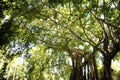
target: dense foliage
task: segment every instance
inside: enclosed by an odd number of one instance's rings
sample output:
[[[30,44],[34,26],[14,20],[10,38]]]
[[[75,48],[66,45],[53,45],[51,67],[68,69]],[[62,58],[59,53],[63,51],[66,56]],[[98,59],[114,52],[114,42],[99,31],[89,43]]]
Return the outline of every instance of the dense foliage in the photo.
[[[120,79],[120,71],[117,67],[119,63],[120,49],[120,9],[120,0],[1,0],[0,3],[0,61],[0,80],[58,80],[56,79],[63,80],[112,80],[112,79],[116,80]]]

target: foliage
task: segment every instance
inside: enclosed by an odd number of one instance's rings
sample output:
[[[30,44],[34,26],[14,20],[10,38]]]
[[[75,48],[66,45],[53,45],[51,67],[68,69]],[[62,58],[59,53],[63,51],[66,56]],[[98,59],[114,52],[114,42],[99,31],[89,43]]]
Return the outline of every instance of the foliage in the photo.
[[[116,1],[110,0],[73,0],[2,0],[0,3],[0,22],[1,20],[0,27],[0,55],[1,59],[0,65],[1,63],[0,70],[1,68],[0,76],[4,77],[0,79],[6,78],[4,79],[20,79],[20,80],[24,79],[33,80],[33,79],[38,80],[38,79],[45,80],[58,80],[56,79],[65,80],[69,80],[70,75],[74,68],[73,63],[77,62],[75,56],[79,56],[83,55],[81,59],[86,59],[79,64],[83,63],[87,66],[92,66],[93,64],[95,69],[95,63],[99,66],[97,62],[93,62],[98,60],[104,63],[105,59],[110,56],[112,62],[113,58],[119,60],[120,38],[120,34],[119,29],[120,21],[119,17],[120,11],[118,7],[119,0],[114,0]],[[114,48],[110,53],[108,47],[110,44],[111,39],[113,44]],[[99,71],[98,75],[101,79],[100,71],[98,66],[97,68]],[[80,53],[76,50],[82,50],[84,54]],[[100,59],[98,55],[101,57],[101,53],[103,59]],[[94,61],[91,57],[95,57]],[[107,65],[103,64],[104,68]],[[20,61],[23,60],[23,63]],[[92,71],[89,73],[92,74]],[[74,54],[76,51],[76,55]]]

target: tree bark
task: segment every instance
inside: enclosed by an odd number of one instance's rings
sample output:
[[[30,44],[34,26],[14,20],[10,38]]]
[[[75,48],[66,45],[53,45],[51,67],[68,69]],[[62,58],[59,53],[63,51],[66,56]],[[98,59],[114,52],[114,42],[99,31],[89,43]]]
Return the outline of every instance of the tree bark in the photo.
[[[102,80],[113,80],[112,77],[111,62],[111,61],[110,57],[105,57],[104,55],[104,62],[103,60],[104,66],[104,78],[103,76],[104,79]]]
[[[70,80],[84,80],[83,75],[83,68],[81,64],[81,60],[78,59],[77,61],[77,59],[72,61],[73,65],[73,69],[70,76]]]
[[[86,80],[86,66],[87,66],[86,64],[83,68],[83,74],[84,80]]]
[[[95,76],[95,80],[99,80],[98,73],[97,65],[96,64],[96,60],[94,56],[93,58],[93,63]]]

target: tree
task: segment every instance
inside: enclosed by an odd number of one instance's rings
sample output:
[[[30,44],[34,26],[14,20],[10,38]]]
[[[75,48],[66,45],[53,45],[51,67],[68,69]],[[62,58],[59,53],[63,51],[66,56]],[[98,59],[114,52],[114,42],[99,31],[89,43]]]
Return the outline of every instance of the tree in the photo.
[[[91,79],[94,80],[98,80],[101,78],[98,73],[96,61],[97,56],[97,52],[98,53],[103,55],[103,62],[104,68],[103,70],[104,74],[102,78],[103,79],[112,80],[112,77],[111,62],[118,52],[119,52],[120,48],[120,38],[119,17],[119,12],[120,14],[117,4],[119,1],[115,0],[117,1],[96,0],[87,1],[71,0],[47,0],[49,1],[43,0],[39,1],[37,0],[13,1],[9,1],[5,0],[7,1],[2,1],[0,5],[5,6],[9,6],[4,9],[1,9],[2,12],[0,13],[4,16],[10,15],[10,20],[8,20],[7,24],[2,24],[0,34],[1,41],[0,46],[8,45],[12,45],[12,44],[20,46],[20,44],[23,44],[22,49],[14,52],[15,53],[21,53],[18,55],[20,55],[31,50],[36,46],[43,45],[44,45],[45,49],[44,54],[47,51],[51,50],[50,52],[50,56],[54,55],[55,56],[51,59],[50,63],[46,62],[41,64],[47,65],[50,66],[47,64],[53,65],[49,67],[61,66],[61,61],[62,62],[66,61],[69,57],[58,58],[61,56],[67,56],[67,55],[71,58],[72,64],[72,66],[68,64],[67,65],[71,66],[71,69],[70,80],[87,80]],[[37,65],[28,75],[32,74],[32,73],[37,75],[37,73],[34,73],[35,68],[36,69],[41,70],[40,68],[36,68],[37,67],[41,67]],[[13,58],[15,58],[16,54],[13,54],[13,56],[6,57],[12,61]],[[8,49],[11,49],[12,46],[9,46],[6,51],[10,51]],[[5,64],[4,71],[5,71],[8,64],[9,64],[8,62],[6,66]],[[67,70],[64,66],[63,71]],[[40,61],[42,60],[40,59],[36,59],[36,60]],[[32,63],[32,58],[29,63]],[[41,66],[42,68],[46,67],[47,68],[46,66]],[[62,70],[58,73],[61,74]],[[43,77],[43,75],[41,79],[45,79]],[[111,15],[114,13],[113,17]],[[6,33],[8,34],[6,38]],[[6,54],[8,52],[5,52],[5,56]],[[59,62],[55,60],[59,60],[60,62]],[[51,72],[49,68],[48,71]],[[65,63],[67,62],[63,63],[62,64],[67,64]],[[5,19],[1,19],[2,21]],[[44,56],[48,56],[47,54]],[[11,42],[11,44],[8,43]],[[59,68],[62,69],[62,67]],[[38,76],[40,76],[39,73]],[[9,34],[12,33],[14,34]],[[35,54],[34,52],[33,55]],[[54,64],[57,63],[59,64]]]

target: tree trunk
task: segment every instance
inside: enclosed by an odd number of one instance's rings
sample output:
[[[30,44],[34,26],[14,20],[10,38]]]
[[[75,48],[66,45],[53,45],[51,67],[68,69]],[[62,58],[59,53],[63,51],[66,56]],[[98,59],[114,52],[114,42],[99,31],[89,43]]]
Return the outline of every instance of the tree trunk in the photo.
[[[89,72],[90,74],[89,65],[88,63],[87,68],[87,72],[88,70],[87,75],[87,80],[90,80],[90,76]]]
[[[93,63],[90,63],[90,78],[91,80],[95,80],[95,76],[94,67]]]
[[[104,55],[104,78],[103,76],[104,79],[102,80],[113,80],[112,77],[111,64],[111,59],[109,57],[105,57]]]
[[[70,80],[84,80],[83,75],[83,68],[81,64],[81,60],[79,59],[74,60],[74,58],[72,62],[73,64],[73,69],[70,76]]]
[[[86,80],[86,66],[87,66],[86,64],[83,68],[83,74],[84,80]]]
[[[92,58],[93,62],[94,70],[95,76],[95,80],[99,80],[98,73],[97,64],[96,66],[96,61],[95,57]]]

